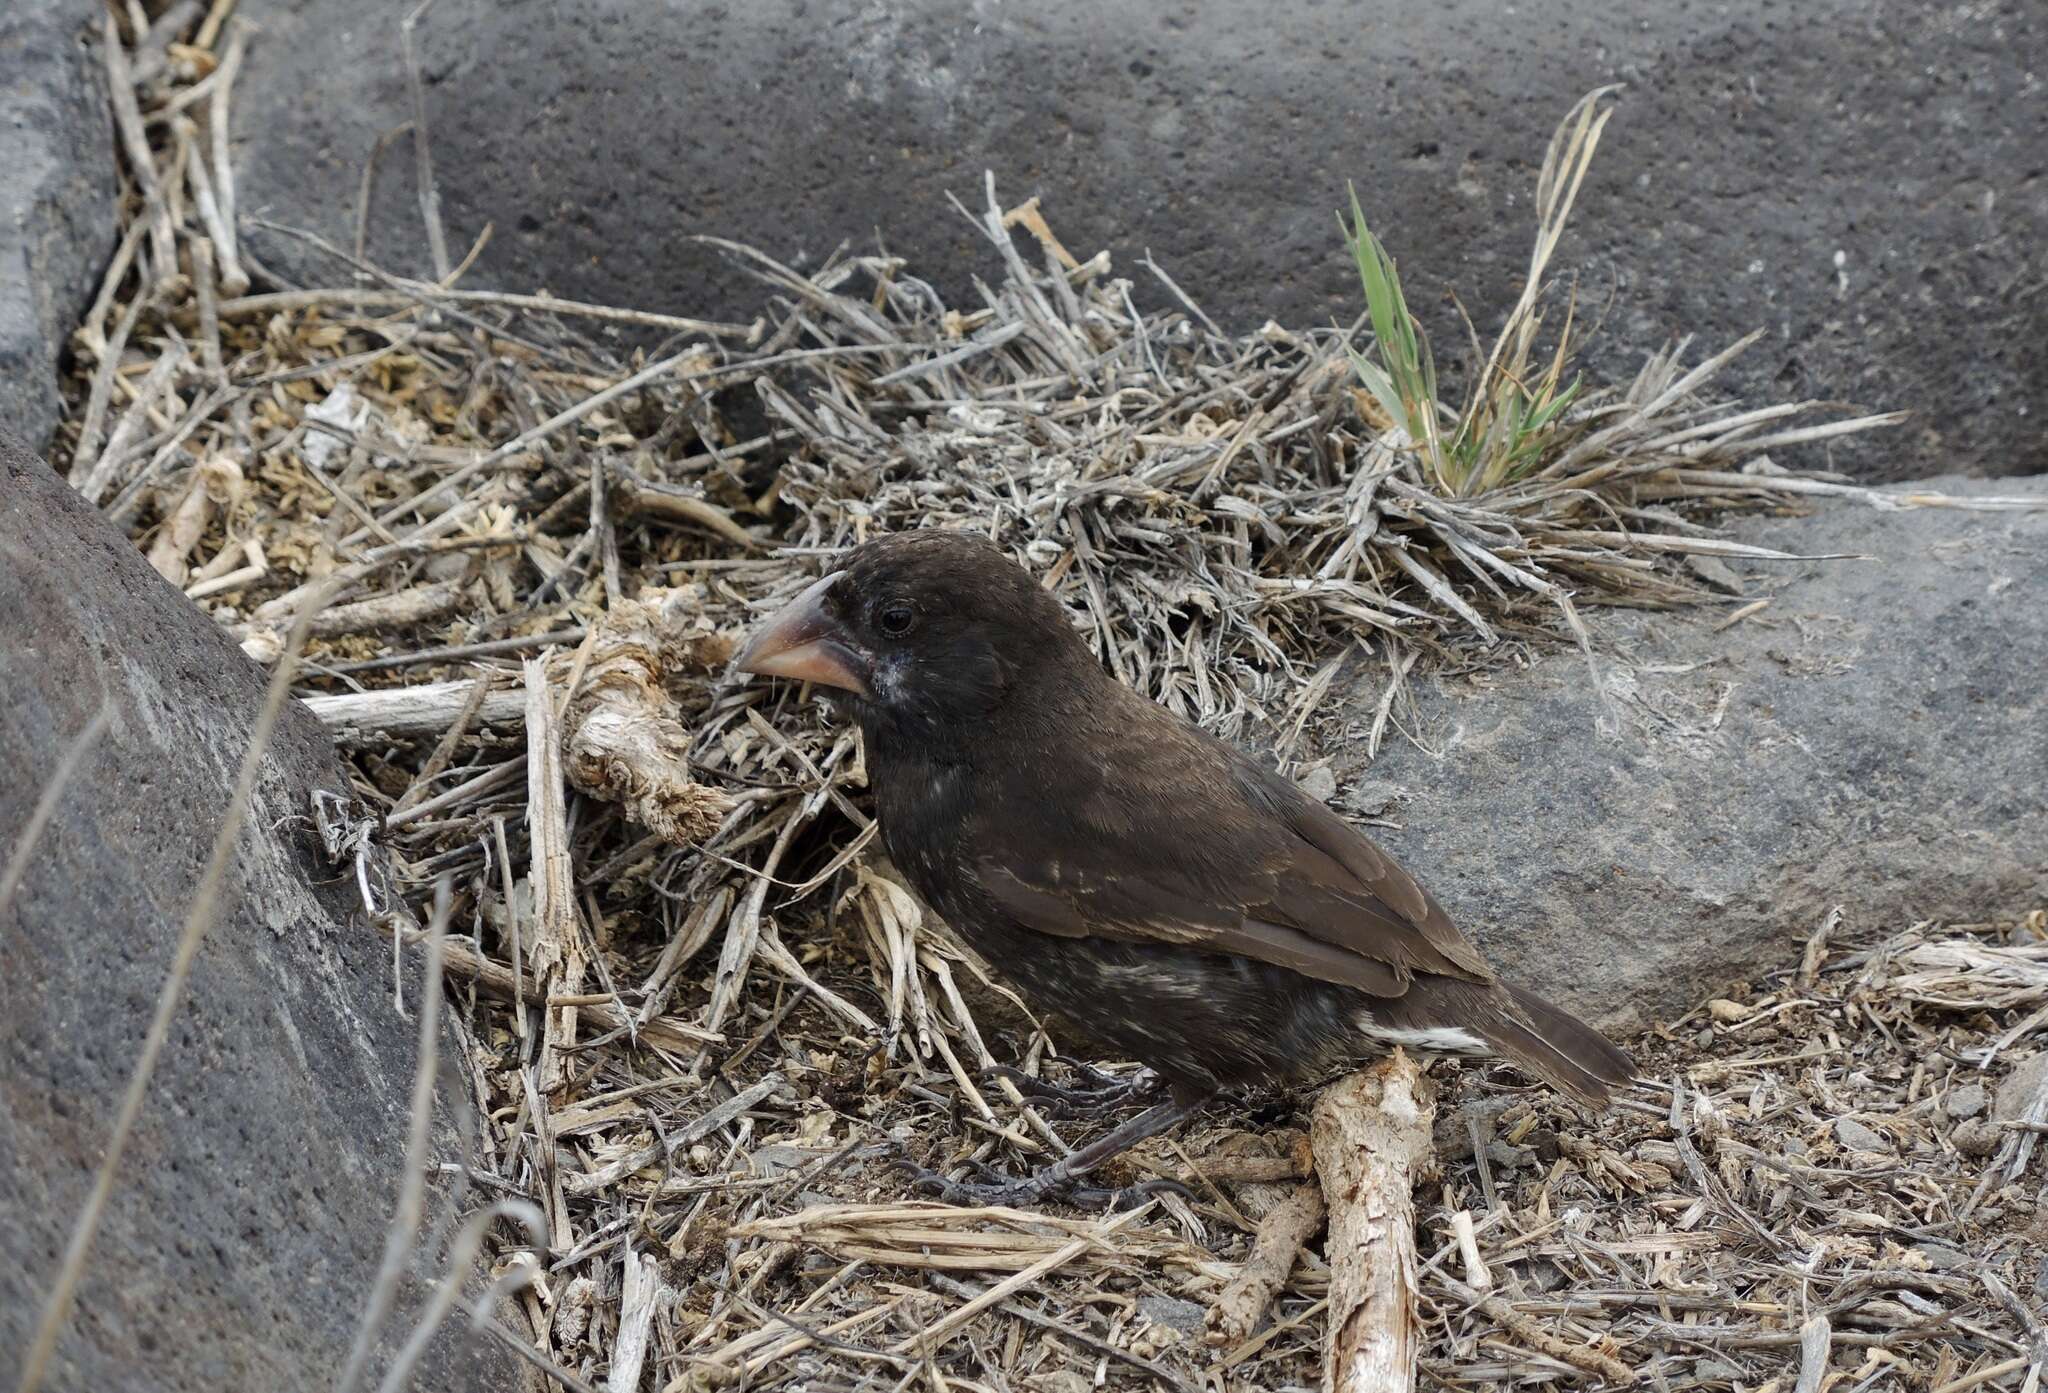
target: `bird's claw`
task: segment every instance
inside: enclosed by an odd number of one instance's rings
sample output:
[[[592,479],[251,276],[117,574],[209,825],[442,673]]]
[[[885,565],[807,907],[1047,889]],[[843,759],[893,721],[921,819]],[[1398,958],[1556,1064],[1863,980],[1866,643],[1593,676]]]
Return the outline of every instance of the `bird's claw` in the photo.
[[[993,1076],[1013,1083],[1024,1097],[1041,1111],[1060,1118],[1090,1118],[1103,1116],[1154,1095],[1161,1083],[1159,1076],[1146,1068],[1128,1077],[1118,1077],[1077,1062],[1071,1066],[1083,1081],[1080,1087],[1062,1087],[1007,1065],[996,1065],[987,1072]]]
[[[1054,1174],[1051,1168],[1025,1177],[1007,1178],[979,1161],[967,1163],[985,1180],[957,1180],[900,1156],[892,1163],[907,1173],[911,1189],[947,1204],[966,1207],[1028,1208],[1053,1200],[1081,1209],[1115,1211],[1132,1208],[1157,1194],[1174,1193],[1191,1198],[1193,1193],[1178,1181],[1160,1178],[1115,1188],[1084,1185],[1079,1177]]]

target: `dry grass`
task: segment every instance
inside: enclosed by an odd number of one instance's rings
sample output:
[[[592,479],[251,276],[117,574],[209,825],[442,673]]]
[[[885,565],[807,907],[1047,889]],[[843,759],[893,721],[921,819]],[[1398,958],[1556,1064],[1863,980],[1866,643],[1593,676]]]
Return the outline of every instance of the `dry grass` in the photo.
[[[1578,606],[1731,602],[1740,589],[1719,559],[1776,557],[1717,535],[1717,513],[1861,490],[1771,459],[1892,418],[1794,422],[1816,404],[1747,408],[1709,395],[1736,346],[1688,367],[1677,344],[1624,384],[1574,386],[1567,329],[1544,339],[1542,272],[1605,113],[1589,98],[1552,146],[1533,276],[1461,409],[1440,403],[1387,256],[1357,218],[1351,231],[1379,328],[1376,349],[1337,329],[1225,336],[1154,266],[1140,285],[1067,254],[1032,204],[959,211],[987,236],[992,279],[954,308],[894,257],[840,253],[810,273],[725,245],[768,288],[762,320],[739,327],[455,287],[396,278],[329,246],[330,282],[249,293],[222,130],[246,35],[233,24],[152,50],[110,21],[107,41],[131,176],[122,249],[80,334],[75,417],[55,456],[185,591],[264,659],[314,586],[340,599],[314,621],[301,684],[346,751],[354,787],[318,810],[330,853],[356,880],[366,917],[402,941],[434,885],[450,885],[459,1060],[484,1122],[466,1172],[480,1193],[533,1206],[547,1244],[497,1228],[497,1262],[533,1278],[512,1300],[558,1382],[648,1386],[1084,1388],[1097,1381],[1272,1388],[1315,1382],[1323,1263],[1305,1254],[1258,1333],[1213,1349],[1192,1332],[1295,1175],[1285,1104],[1149,1147],[1132,1165],[1187,1177],[1199,1197],[1099,1220],[907,1204],[886,1155],[1023,1167],[1079,1140],[986,1070],[997,1061],[1057,1069],[1046,1034],[871,860],[859,745],[794,695],[727,677],[731,639],[809,580],[823,554],[878,531],[925,524],[981,529],[1045,579],[1120,676],[1172,707],[1303,771],[1348,662],[1388,672],[1374,748],[1413,665],[1478,666],[1584,633]],[[1428,1375],[1444,1384],[1543,1382],[1622,1364],[1670,1388],[1823,1385],[1799,1360],[1831,1359],[1847,1391],[1895,1379],[1954,1392],[2034,1339],[1992,1283],[2031,1292],[2034,1210],[2004,1174],[2030,1157],[2040,1116],[2000,1133],[1986,1170],[1942,1107],[2003,1032],[2018,1057],[2040,995],[1992,1001],[1979,963],[1921,963],[1926,933],[1753,994],[1647,1053],[1660,1085],[1604,1126],[1474,1071],[1446,1103],[1468,1140],[1424,1208]],[[635,678],[687,815],[659,836],[577,786],[548,730],[583,713],[633,600],[648,642]],[[2004,963],[2025,935],[2008,925],[1954,931]],[[1880,1157],[1845,1156],[1838,1118],[1854,1115],[1883,1143]],[[651,352],[622,349],[623,330],[672,335]]]

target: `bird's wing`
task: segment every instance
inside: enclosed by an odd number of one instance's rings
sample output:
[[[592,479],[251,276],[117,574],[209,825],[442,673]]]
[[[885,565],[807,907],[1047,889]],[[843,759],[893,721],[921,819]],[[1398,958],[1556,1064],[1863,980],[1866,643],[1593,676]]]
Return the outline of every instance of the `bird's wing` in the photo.
[[[1477,951],[1420,885],[1363,834],[1284,778],[1223,745],[1191,735],[1163,750],[1153,744],[1143,765],[1105,771],[1050,823],[989,811],[987,825],[967,828],[974,878],[996,907],[1021,926],[1048,934],[1170,943],[1254,959],[1385,997],[1400,996],[1418,972],[1490,984],[1496,979]]]

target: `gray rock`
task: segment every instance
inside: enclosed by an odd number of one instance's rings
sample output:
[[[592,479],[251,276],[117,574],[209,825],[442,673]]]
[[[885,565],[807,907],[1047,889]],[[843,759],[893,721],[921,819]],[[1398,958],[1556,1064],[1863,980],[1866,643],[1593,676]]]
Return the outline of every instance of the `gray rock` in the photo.
[[[1149,1321],[1186,1333],[1195,1333],[1204,1330],[1206,1311],[1202,1305],[1188,1300],[1157,1294],[1140,1296],[1138,1304],[1140,1314]]]
[[[1553,270],[1580,278],[1607,321],[1595,362],[1602,376],[1634,372],[1644,352],[1689,332],[1704,346],[1769,331],[1727,381],[1758,401],[1814,395],[1914,410],[1914,444],[1974,472],[2029,472],[2047,468],[2048,301],[2032,293],[2048,240],[2048,181],[2036,177],[2048,122],[2030,76],[2048,68],[2048,24],[2031,0],[1995,0],[1969,9],[1846,1],[1502,7],[1489,0],[1403,0],[1373,6],[1281,0],[1248,25],[1239,6],[1124,0],[914,0],[664,6],[593,0],[518,5],[442,0],[418,33],[445,217],[454,256],[490,223],[478,280],[674,312],[750,318],[761,291],[692,234],[745,238],[794,264],[815,266],[842,241],[899,252],[958,304],[975,305],[969,276],[990,271],[989,253],[944,196],[981,208],[986,169],[1008,205],[1041,194],[1054,229],[1079,256],[1108,246],[1145,296],[1164,301],[1140,261],[1147,248],[1227,326],[1318,325],[1361,308],[1333,215],[1354,180],[1447,359],[1466,341],[1448,287],[1488,331],[1517,295],[1530,252],[1534,174],[1556,122],[1592,86],[1627,83]],[[410,117],[397,26],[415,0],[245,0],[263,30],[238,90],[245,207],[352,242],[359,173],[378,136]],[[395,145],[381,165],[370,246],[377,260],[410,272],[427,266],[410,149]],[[1912,466],[1888,444],[1850,441],[1833,458],[1871,476],[1908,477]],[[305,244],[266,236],[263,255],[300,274],[321,258]]]
[[[2035,1055],[2020,1063],[2000,1085],[1996,1093],[1992,1117],[1997,1122],[2028,1121],[2037,1101],[2048,1094],[2048,1051]]]
[[[1933,1270],[1947,1272],[1972,1270],[1979,1264],[1980,1259],[1959,1249],[1945,1244],[1931,1242],[1918,1245],[1916,1250],[1925,1257]]]
[[[331,1389],[372,1282],[401,1175],[415,1032],[391,1008],[389,953],[352,912],[351,895],[312,854],[301,820],[313,787],[347,787],[323,730],[296,706],[278,730],[225,892],[222,915],[205,942],[129,1148],[46,1388],[69,1390]],[[203,615],[157,577],[131,545],[34,457],[0,435],[0,847],[11,853],[67,746],[110,699],[115,720],[62,795],[0,930],[0,1245],[0,1352],[24,1350],[99,1159],[264,691],[264,678]],[[440,1341],[419,1386],[494,1390],[519,1386],[508,1356],[459,1332]],[[381,1369],[417,1314],[409,1296],[378,1361]]]
[[[83,41],[96,7],[76,0],[10,0],[0,8],[0,178],[0,427],[10,427],[39,449],[46,445],[60,414],[56,371],[65,343],[94,290],[118,233],[113,214],[115,183],[113,138],[100,63]]]
[[[1949,1118],[1959,1121],[1981,1116],[1988,1104],[1987,1091],[1983,1084],[1974,1082],[1960,1085],[1950,1090],[1944,1101],[1945,1111]]]
[[[2013,912],[2048,893],[2048,691],[2039,680],[2048,640],[2048,513],[1890,512],[1834,501],[1806,518],[1758,518],[1733,524],[1733,536],[1792,552],[1865,554],[1877,560],[1747,566],[1771,607],[1717,634],[1714,614],[1609,612],[1594,619],[1602,676],[1613,698],[1620,738],[1599,734],[1586,663],[1567,649],[1481,683],[1421,683],[1418,746],[1390,739],[1369,774],[1415,790],[1396,827],[1372,829],[1482,941],[1501,972],[1618,1028],[1678,1014],[1736,982],[1797,961],[1802,944],[1837,903],[1860,926]],[[1362,731],[1378,699],[1376,671],[1348,699]],[[2002,492],[2048,497],[2048,481],[2004,480]],[[1929,489],[1981,493],[1986,486],[1952,478],[1928,481]],[[1340,786],[1363,775],[1339,767]]]
[[[1853,1117],[1838,1117],[1832,1126],[1838,1142],[1845,1148],[1851,1151],[1882,1153],[1891,1149],[1883,1137],[1866,1125]]]

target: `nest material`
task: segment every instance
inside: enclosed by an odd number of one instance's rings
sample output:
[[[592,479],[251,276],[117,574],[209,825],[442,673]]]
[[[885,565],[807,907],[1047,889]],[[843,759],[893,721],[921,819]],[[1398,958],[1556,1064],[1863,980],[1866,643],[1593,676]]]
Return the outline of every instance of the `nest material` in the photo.
[[[552,1377],[683,1389],[729,1382],[1077,1389],[1104,1379],[1267,1388],[1314,1381],[1327,1272],[1312,1250],[1281,1273],[1273,1319],[1210,1348],[1195,1332],[1300,1170],[1280,1138],[1210,1128],[1148,1148],[1132,1165],[1184,1175],[1200,1197],[1102,1221],[889,1203],[892,1147],[934,1163],[1034,1164],[1077,1139],[989,1066],[1051,1067],[1051,1041],[876,862],[858,742],[784,693],[725,679],[730,640],[809,580],[821,554],[886,529],[936,524],[983,530],[1044,578],[1120,677],[1225,736],[1261,743],[1298,772],[1312,761],[1347,661],[1388,675],[1365,737],[1377,749],[1410,671],[1510,661],[1522,646],[1585,638],[1579,607],[1738,601],[1743,583],[1724,561],[1785,559],[1717,536],[1715,512],[1862,491],[1770,458],[1888,418],[1789,424],[1809,404],[1746,408],[1707,395],[1735,347],[1686,368],[1683,344],[1652,356],[1635,381],[1578,395],[1544,454],[1451,493],[1354,374],[1355,329],[1221,333],[1156,265],[1135,283],[1066,252],[1033,204],[963,214],[988,238],[995,277],[955,308],[895,257],[839,254],[808,274],[724,243],[771,291],[763,319],[740,326],[492,292],[393,277],[332,246],[327,286],[281,286],[243,247],[224,132],[249,30],[185,4],[145,35],[108,19],[103,39],[130,178],[121,247],[79,334],[73,417],[54,458],[258,658],[277,662],[308,595],[336,601],[310,621],[299,686],[345,746],[356,803],[321,813],[372,919],[395,933],[437,884],[475,936],[444,946],[481,1128],[469,1176],[545,1217],[545,1268],[514,1300]],[[1422,1206],[1425,1374],[1447,1384],[1538,1382],[1624,1367],[1674,1388],[1904,1379],[1958,1393],[2040,1339],[2005,1296],[2026,1286],[2038,1236],[2021,1176],[2042,1120],[1980,1135],[1941,1113],[1973,1065],[2029,1048],[2038,992],[1957,1006],[1985,975],[1968,960],[1910,963],[1911,992],[1837,964],[1721,1008],[1682,1048],[1647,1047],[1662,1090],[1604,1127],[1470,1071],[1445,1099],[1470,1144]],[[534,1266],[523,1232],[499,1230],[501,1264]],[[1957,944],[2013,952],[2007,926],[1960,933]],[[620,348],[620,331],[671,334],[651,353]]]

